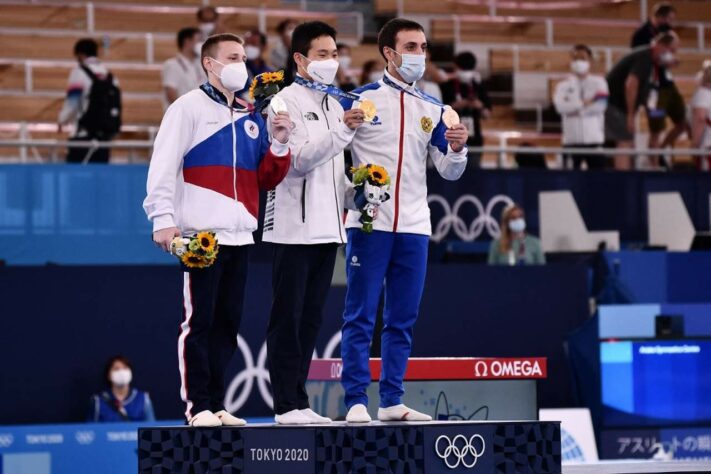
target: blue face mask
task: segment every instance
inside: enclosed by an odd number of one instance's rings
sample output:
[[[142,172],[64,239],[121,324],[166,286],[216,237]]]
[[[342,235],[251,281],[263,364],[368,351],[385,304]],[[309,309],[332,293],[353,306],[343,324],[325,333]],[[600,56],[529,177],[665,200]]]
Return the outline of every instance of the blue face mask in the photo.
[[[525,220],[522,218],[517,218],[510,221],[509,222],[509,228],[512,232],[517,233],[521,233],[525,231],[526,225]]]
[[[391,50],[402,57],[402,63],[400,67],[397,67],[393,62],[393,64],[405,82],[410,83],[416,82],[418,80],[422,77],[425,71],[425,66],[426,58],[424,54],[401,54],[394,50]]]

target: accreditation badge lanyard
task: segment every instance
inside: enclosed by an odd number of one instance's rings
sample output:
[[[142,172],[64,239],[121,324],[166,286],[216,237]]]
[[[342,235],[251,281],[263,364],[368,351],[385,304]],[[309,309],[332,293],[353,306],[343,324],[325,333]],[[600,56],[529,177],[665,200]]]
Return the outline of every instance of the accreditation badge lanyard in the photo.
[[[345,92],[334,86],[319,83],[307,80],[300,76],[296,76],[294,80],[296,83],[303,86],[316,91],[323,92],[329,95],[341,98],[349,99],[355,101],[360,101],[362,100],[360,96],[352,93]]]
[[[384,83],[394,88],[410,95],[424,101],[431,103],[440,107],[444,107],[444,104],[438,101],[434,98],[426,94],[418,89],[414,87],[406,89],[397,84],[386,76],[384,76],[383,79]]]

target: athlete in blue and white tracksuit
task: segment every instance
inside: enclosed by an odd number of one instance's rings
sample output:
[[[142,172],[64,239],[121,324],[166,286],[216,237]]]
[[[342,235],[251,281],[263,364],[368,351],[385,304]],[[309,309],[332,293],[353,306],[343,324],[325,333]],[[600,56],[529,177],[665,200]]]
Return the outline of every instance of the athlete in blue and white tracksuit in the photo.
[[[397,79],[387,69],[383,79],[353,92],[376,103],[377,118],[359,128],[352,142],[353,166],[369,163],[385,166],[391,178],[390,199],[381,205],[371,234],[360,231],[359,211],[349,211],[346,222],[348,241],[346,249],[347,287],[341,350],[343,362],[342,383],[345,389],[345,402],[349,409],[360,404],[367,406],[366,391],[371,379],[368,362],[371,342],[381,289],[385,280],[384,326],[382,333],[382,369],[380,383],[380,419],[394,419],[381,416],[382,408],[399,406],[403,392],[403,378],[412,343],[413,327],[417,317],[425,279],[429,237],[431,233],[430,213],[427,202],[426,167],[429,154],[441,176],[449,180],[456,180],[462,175],[467,163],[466,146],[455,153],[445,137],[446,127],[442,121],[443,107],[422,99],[412,86]],[[346,99],[342,103],[346,111],[354,105]],[[408,411],[395,419],[407,419]]]

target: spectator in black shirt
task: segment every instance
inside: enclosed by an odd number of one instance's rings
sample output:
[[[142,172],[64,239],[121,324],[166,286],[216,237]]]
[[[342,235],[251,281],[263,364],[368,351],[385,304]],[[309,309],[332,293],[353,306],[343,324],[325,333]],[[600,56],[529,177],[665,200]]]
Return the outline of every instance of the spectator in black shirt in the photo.
[[[472,52],[461,52],[454,59],[455,69],[454,78],[441,85],[443,102],[451,106],[460,116],[461,121],[467,128],[469,132],[469,138],[467,142],[468,146],[479,147],[484,143],[481,124],[481,120],[488,118],[491,112],[492,104],[479,74],[476,70],[477,58]],[[476,156],[470,155],[469,162],[475,165],[480,161]]]
[[[650,46],[636,49],[621,59],[607,75],[607,79],[610,93],[605,118],[606,141],[615,143],[619,148],[631,148],[636,130],[636,113],[640,106],[645,107],[649,114],[654,114],[658,108],[661,66],[670,66],[676,63],[676,51],[679,45],[678,36],[672,31],[658,35]],[[619,169],[630,169],[631,160],[629,156],[620,155],[615,158],[615,167]]]
[[[632,36],[631,45],[632,48],[643,46],[648,46],[659,33],[663,33],[672,30],[672,25],[676,18],[676,9],[668,2],[661,2],[654,5],[652,11],[652,15],[649,20],[639,27]]]

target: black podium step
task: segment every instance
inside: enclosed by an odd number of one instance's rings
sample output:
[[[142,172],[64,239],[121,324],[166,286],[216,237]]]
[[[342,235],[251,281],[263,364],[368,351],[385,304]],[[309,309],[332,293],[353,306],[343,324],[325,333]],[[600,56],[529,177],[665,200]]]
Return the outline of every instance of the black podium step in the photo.
[[[235,473],[258,474],[425,473],[429,474],[461,472],[503,474],[561,474],[561,448],[560,425],[556,422],[514,421],[448,422],[422,423],[387,423],[353,424],[339,423],[291,427],[261,424],[238,428],[193,428],[187,427],[141,428],[138,434],[138,460],[140,473]]]

